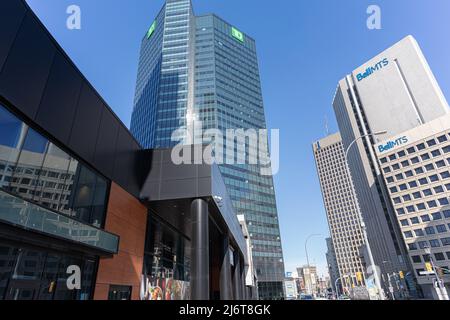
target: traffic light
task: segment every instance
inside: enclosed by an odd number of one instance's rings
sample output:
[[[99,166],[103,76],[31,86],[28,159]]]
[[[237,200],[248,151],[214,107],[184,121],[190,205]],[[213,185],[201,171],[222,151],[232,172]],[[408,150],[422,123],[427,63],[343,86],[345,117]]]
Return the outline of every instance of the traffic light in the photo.
[[[403,271],[399,271],[399,275],[400,279],[404,279],[404,272]]]
[[[357,272],[356,274],[357,280],[359,283],[363,283],[363,279],[362,272]]]
[[[425,265],[426,271],[431,272],[433,272],[432,264],[430,262],[426,262]]]

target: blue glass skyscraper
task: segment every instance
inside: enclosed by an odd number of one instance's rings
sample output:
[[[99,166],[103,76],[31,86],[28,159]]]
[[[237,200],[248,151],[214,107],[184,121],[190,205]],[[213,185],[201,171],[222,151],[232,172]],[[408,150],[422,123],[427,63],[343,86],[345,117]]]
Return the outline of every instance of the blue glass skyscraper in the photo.
[[[149,148],[173,147],[179,142],[171,140],[173,131],[182,128],[189,130],[194,121],[201,121],[203,130],[218,129],[225,134],[227,129],[265,129],[266,127],[255,42],[251,37],[214,15],[194,16],[190,0],[166,0],[165,4],[142,41],[135,101],[131,124],[131,131],[143,146]],[[245,214],[253,246],[253,258],[258,279],[259,295],[261,299],[277,299],[283,296],[284,265],[273,181],[271,176],[261,175],[261,166],[257,164],[220,164],[220,168],[235,208],[236,214]]]

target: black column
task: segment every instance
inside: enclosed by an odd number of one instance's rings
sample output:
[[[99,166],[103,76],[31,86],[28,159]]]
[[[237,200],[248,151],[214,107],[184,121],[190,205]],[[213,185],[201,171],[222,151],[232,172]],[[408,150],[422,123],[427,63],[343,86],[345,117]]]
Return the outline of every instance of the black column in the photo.
[[[245,269],[246,271],[245,265],[245,261],[241,261],[241,299],[244,300],[248,300],[246,288],[246,274]]]
[[[220,280],[220,300],[232,300],[232,279],[231,270],[230,257],[229,242],[229,238],[227,234],[222,237],[222,247],[221,245],[222,253],[221,257]]]
[[[210,300],[209,275],[209,218],[208,205],[206,201],[202,199],[196,199],[191,203],[192,235],[191,244],[192,248],[191,255],[191,300]]]
[[[241,300],[241,281],[240,277],[241,273],[240,260],[239,254],[237,250],[235,250],[234,255],[234,262],[235,266],[234,271],[234,277],[233,281],[234,285],[233,284],[234,294],[234,300]]]

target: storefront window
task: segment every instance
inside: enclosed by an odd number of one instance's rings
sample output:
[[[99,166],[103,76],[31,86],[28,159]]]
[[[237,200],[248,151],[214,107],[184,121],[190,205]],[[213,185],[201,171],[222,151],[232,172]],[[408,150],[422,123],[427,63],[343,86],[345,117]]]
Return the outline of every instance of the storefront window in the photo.
[[[83,222],[101,227],[104,219],[109,185],[108,181],[81,163],[43,136],[28,126],[0,105],[0,187],[19,195],[25,199],[31,200],[51,209],[73,217]]]
[[[185,300],[189,299],[190,291],[190,252],[189,248],[190,242],[182,235],[168,226],[152,218],[149,221],[147,234],[144,267],[144,280],[143,287],[144,296],[140,298],[147,300]]]
[[[91,298],[91,293],[94,281],[94,273],[96,262],[95,258],[71,256],[61,252],[50,252],[40,248],[25,248],[7,243],[0,242],[0,300],[87,300]],[[76,265],[80,267],[81,271],[81,290],[70,290],[67,286],[67,279],[71,275],[67,273],[67,268],[72,265]]]

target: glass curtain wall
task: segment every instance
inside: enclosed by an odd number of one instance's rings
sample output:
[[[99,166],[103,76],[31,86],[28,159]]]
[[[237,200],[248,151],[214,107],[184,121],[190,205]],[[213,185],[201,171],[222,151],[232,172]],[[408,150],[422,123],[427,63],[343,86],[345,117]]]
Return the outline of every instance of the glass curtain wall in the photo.
[[[81,163],[69,154],[58,147],[52,142],[20,120],[0,104],[0,188],[17,195],[24,199],[35,202],[45,207],[65,214],[85,223],[98,227],[102,227],[105,214],[109,185],[108,181]]]

